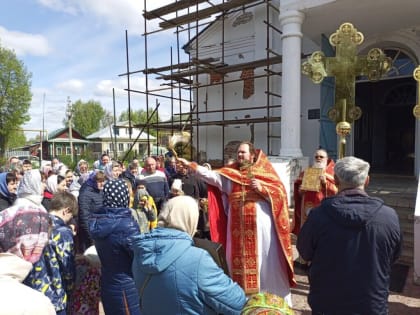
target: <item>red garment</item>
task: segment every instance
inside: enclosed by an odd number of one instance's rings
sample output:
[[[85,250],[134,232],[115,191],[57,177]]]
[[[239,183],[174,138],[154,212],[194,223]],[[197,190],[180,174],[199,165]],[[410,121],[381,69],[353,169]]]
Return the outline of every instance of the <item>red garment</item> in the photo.
[[[272,211],[272,215],[278,238],[282,251],[280,259],[287,259],[289,282],[292,287],[296,284],[294,277],[293,268],[292,248],[290,238],[288,207],[286,191],[280,179],[268,159],[262,151],[257,150],[257,160],[250,168],[240,169],[237,163],[219,170],[220,174],[232,181],[232,191],[229,195],[231,226],[227,226],[227,217],[223,209],[222,200],[220,191],[209,185],[208,195],[210,232],[213,241],[221,243],[226,246],[227,229],[229,228],[232,242],[231,273],[233,280],[239,283],[247,294],[259,292],[258,247],[256,228],[256,202],[263,201],[269,202]],[[263,187],[262,195],[251,189],[250,185],[252,177],[258,179]]]
[[[43,196],[45,197],[43,198],[52,199],[53,195],[52,193],[46,190],[45,189]]]
[[[301,227],[306,220],[307,214],[307,210],[318,206],[325,197],[337,194],[337,188],[335,184],[334,175],[334,168],[335,164],[333,160],[329,159],[325,170],[326,184],[321,186],[321,190],[317,192],[311,191],[299,192],[299,188],[301,185],[304,174],[303,170],[294,184],[294,227],[292,231],[293,234],[298,235]]]

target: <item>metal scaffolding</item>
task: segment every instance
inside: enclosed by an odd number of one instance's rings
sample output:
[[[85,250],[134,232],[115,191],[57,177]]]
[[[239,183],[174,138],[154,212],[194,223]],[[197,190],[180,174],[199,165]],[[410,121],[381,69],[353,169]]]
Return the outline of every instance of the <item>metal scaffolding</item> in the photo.
[[[271,131],[272,123],[280,123],[281,95],[271,89],[273,78],[281,79],[281,72],[278,65],[283,61],[278,48],[272,47],[273,36],[280,40],[281,32],[272,20],[278,13],[278,1],[257,1],[243,0],[219,1],[191,0],[179,0],[165,6],[148,10],[146,0],[144,0],[143,24],[144,28],[144,69],[132,71],[129,68],[128,43],[127,44],[127,71],[119,76],[127,76],[127,86],[129,113],[132,106],[130,100],[132,92],[144,94],[148,114],[155,110],[159,115],[161,99],[170,103],[170,121],[151,123],[134,127],[143,128],[148,132],[152,128],[158,132],[158,138],[164,139],[157,145],[166,145],[163,134],[170,135],[182,131],[188,131],[195,134],[191,139],[191,146],[196,148],[195,155],[189,158],[202,162],[199,133],[209,126],[220,126],[221,132],[220,146],[225,149],[225,128],[230,125],[243,125],[266,124],[266,144],[267,152],[271,152],[271,139],[281,137]],[[263,21],[265,29],[265,56],[252,61],[228,64],[226,59],[225,20],[230,16],[236,13],[239,24],[248,17],[246,12],[255,7],[264,8],[266,16]],[[255,80],[265,80],[265,100],[246,107],[226,107],[225,94],[230,84],[246,79]],[[164,32],[176,35],[176,53],[170,46],[170,64],[153,67],[149,64],[152,51],[150,44],[151,38],[159,35],[165,39]],[[221,50],[220,57],[200,57],[199,39],[212,24],[217,22],[221,24],[221,40],[216,49]],[[199,104],[199,95],[207,95],[208,87],[219,87],[221,95],[221,109],[208,108],[206,99]],[[141,91],[130,88],[130,77],[144,75],[145,89]],[[249,113],[254,110],[265,111],[262,117],[253,117],[249,114],[233,119],[226,114],[233,112]],[[246,77],[232,78],[229,74],[247,69],[259,69],[264,69],[256,74],[251,70]],[[203,74],[220,78],[209,83],[199,81]],[[159,87],[150,87],[151,80],[159,80],[163,82]],[[219,115],[217,119],[203,119],[203,115],[214,116]],[[181,60],[181,48],[185,51],[184,56],[189,58],[185,61]],[[187,44],[180,48],[180,41],[186,39]],[[159,27],[152,28],[157,22]],[[224,156],[219,159],[223,164]]]

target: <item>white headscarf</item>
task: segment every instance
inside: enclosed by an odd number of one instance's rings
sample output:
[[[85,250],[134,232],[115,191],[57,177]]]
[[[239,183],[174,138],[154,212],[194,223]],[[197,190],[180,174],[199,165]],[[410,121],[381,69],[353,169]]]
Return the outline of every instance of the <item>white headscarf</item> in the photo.
[[[52,174],[54,175],[49,176],[46,183],[46,187],[49,192],[53,194],[55,194],[58,190],[58,175]]]
[[[17,198],[23,198],[28,199],[35,203],[35,204],[40,205],[43,198],[42,194],[43,194],[41,174],[38,169],[33,169],[24,173],[24,175],[20,181],[19,186],[17,190]]]
[[[191,236],[195,234],[199,217],[199,210],[197,201],[193,197],[182,195],[184,196],[177,196],[173,198],[166,202],[159,216],[158,220],[158,224],[160,227],[164,227],[177,229],[187,233]]]
[[[108,180],[113,180],[117,179],[113,174],[113,168],[115,167],[119,167],[119,164],[113,160],[105,165],[104,172],[105,175]]]

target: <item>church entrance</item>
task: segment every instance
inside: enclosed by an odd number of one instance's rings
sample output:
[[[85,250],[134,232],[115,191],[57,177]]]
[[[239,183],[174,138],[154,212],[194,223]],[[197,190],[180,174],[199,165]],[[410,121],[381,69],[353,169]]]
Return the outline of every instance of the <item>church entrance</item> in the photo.
[[[362,109],[362,117],[354,123],[354,155],[364,159],[370,163],[372,172],[410,175],[414,175],[415,118],[412,113],[412,109],[416,103],[416,82],[412,77],[391,79],[376,82],[360,82],[356,84],[356,105]]]

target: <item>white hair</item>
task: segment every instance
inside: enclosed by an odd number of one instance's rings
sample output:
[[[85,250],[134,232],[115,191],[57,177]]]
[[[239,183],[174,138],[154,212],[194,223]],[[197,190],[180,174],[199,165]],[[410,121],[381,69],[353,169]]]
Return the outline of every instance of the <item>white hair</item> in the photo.
[[[368,176],[370,165],[369,163],[361,159],[357,158],[353,156],[349,156],[341,159],[336,162],[334,169],[335,174],[339,181],[351,187],[358,187],[364,185]]]

